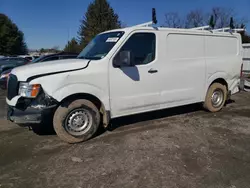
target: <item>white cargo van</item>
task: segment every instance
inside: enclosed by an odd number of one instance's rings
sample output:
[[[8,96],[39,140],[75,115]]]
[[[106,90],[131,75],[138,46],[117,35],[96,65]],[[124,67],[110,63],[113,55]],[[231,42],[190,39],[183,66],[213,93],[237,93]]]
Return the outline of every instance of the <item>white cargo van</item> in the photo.
[[[28,65],[14,69],[9,77],[7,101],[9,106],[8,119],[18,124],[39,123],[45,118],[48,113],[53,114],[53,125],[58,136],[66,142],[73,143],[84,141],[92,137],[102,123],[106,127],[111,118],[123,116],[201,102],[208,111],[215,112],[221,110],[230,94],[235,94],[238,90],[242,60],[242,53],[241,36],[236,33],[213,31],[199,28],[195,29],[177,29],[154,27],[146,24],[132,27],[104,32],[96,36],[75,60],[62,60]]]

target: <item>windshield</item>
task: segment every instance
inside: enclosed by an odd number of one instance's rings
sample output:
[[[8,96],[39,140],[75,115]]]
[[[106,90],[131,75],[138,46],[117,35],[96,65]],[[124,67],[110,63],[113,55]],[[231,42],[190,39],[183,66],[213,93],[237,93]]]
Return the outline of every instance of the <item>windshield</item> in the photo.
[[[78,58],[85,59],[89,59],[96,60],[101,59],[106,56],[109,52],[119,40],[123,35],[125,33],[120,31],[121,32],[111,32],[98,35],[87,45],[79,55]]]

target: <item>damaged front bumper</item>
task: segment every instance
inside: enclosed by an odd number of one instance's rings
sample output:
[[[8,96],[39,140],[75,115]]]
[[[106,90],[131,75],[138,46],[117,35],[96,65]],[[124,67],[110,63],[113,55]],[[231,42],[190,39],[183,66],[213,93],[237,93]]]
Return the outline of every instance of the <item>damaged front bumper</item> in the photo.
[[[48,116],[52,115],[54,112],[58,104],[58,102],[44,93],[40,93],[38,97],[34,99],[30,99],[21,97],[18,100],[15,106],[16,107],[10,106],[8,106],[7,119],[14,123],[22,125],[35,124],[39,124],[43,122],[43,120],[46,120]]]
[[[43,119],[47,117],[46,116],[51,114],[52,113],[53,113],[55,106],[47,107],[49,108],[39,109],[32,108],[30,107],[25,110],[25,111],[17,109],[13,107],[9,106],[8,108],[7,117],[8,120],[17,124],[24,124],[22,125],[29,124],[38,124],[42,123]]]

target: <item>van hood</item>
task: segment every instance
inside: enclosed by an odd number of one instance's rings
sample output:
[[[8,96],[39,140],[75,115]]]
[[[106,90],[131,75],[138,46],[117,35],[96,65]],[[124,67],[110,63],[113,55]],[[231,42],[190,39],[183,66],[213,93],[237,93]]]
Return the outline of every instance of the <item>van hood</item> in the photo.
[[[10,73],[16,75],[19,81],[26,81],[28,78],[46,74],[50,74],[55,73],[78,70],[79,69],[83,69],[87,67],[88,65],[89,60],[83,59],[70,59],[66,60],[60,60],[44,62],[35,63],[22,66],[15,68]]]

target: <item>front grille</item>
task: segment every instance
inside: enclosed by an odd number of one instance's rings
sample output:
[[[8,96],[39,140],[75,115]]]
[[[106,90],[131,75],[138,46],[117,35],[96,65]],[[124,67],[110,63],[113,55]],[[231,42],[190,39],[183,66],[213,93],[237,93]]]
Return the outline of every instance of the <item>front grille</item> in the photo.
[[[7,98],[10,100],[18,94],[18,81],[16,76],[12,74],[10,74],[8,79],[7,92]]]

